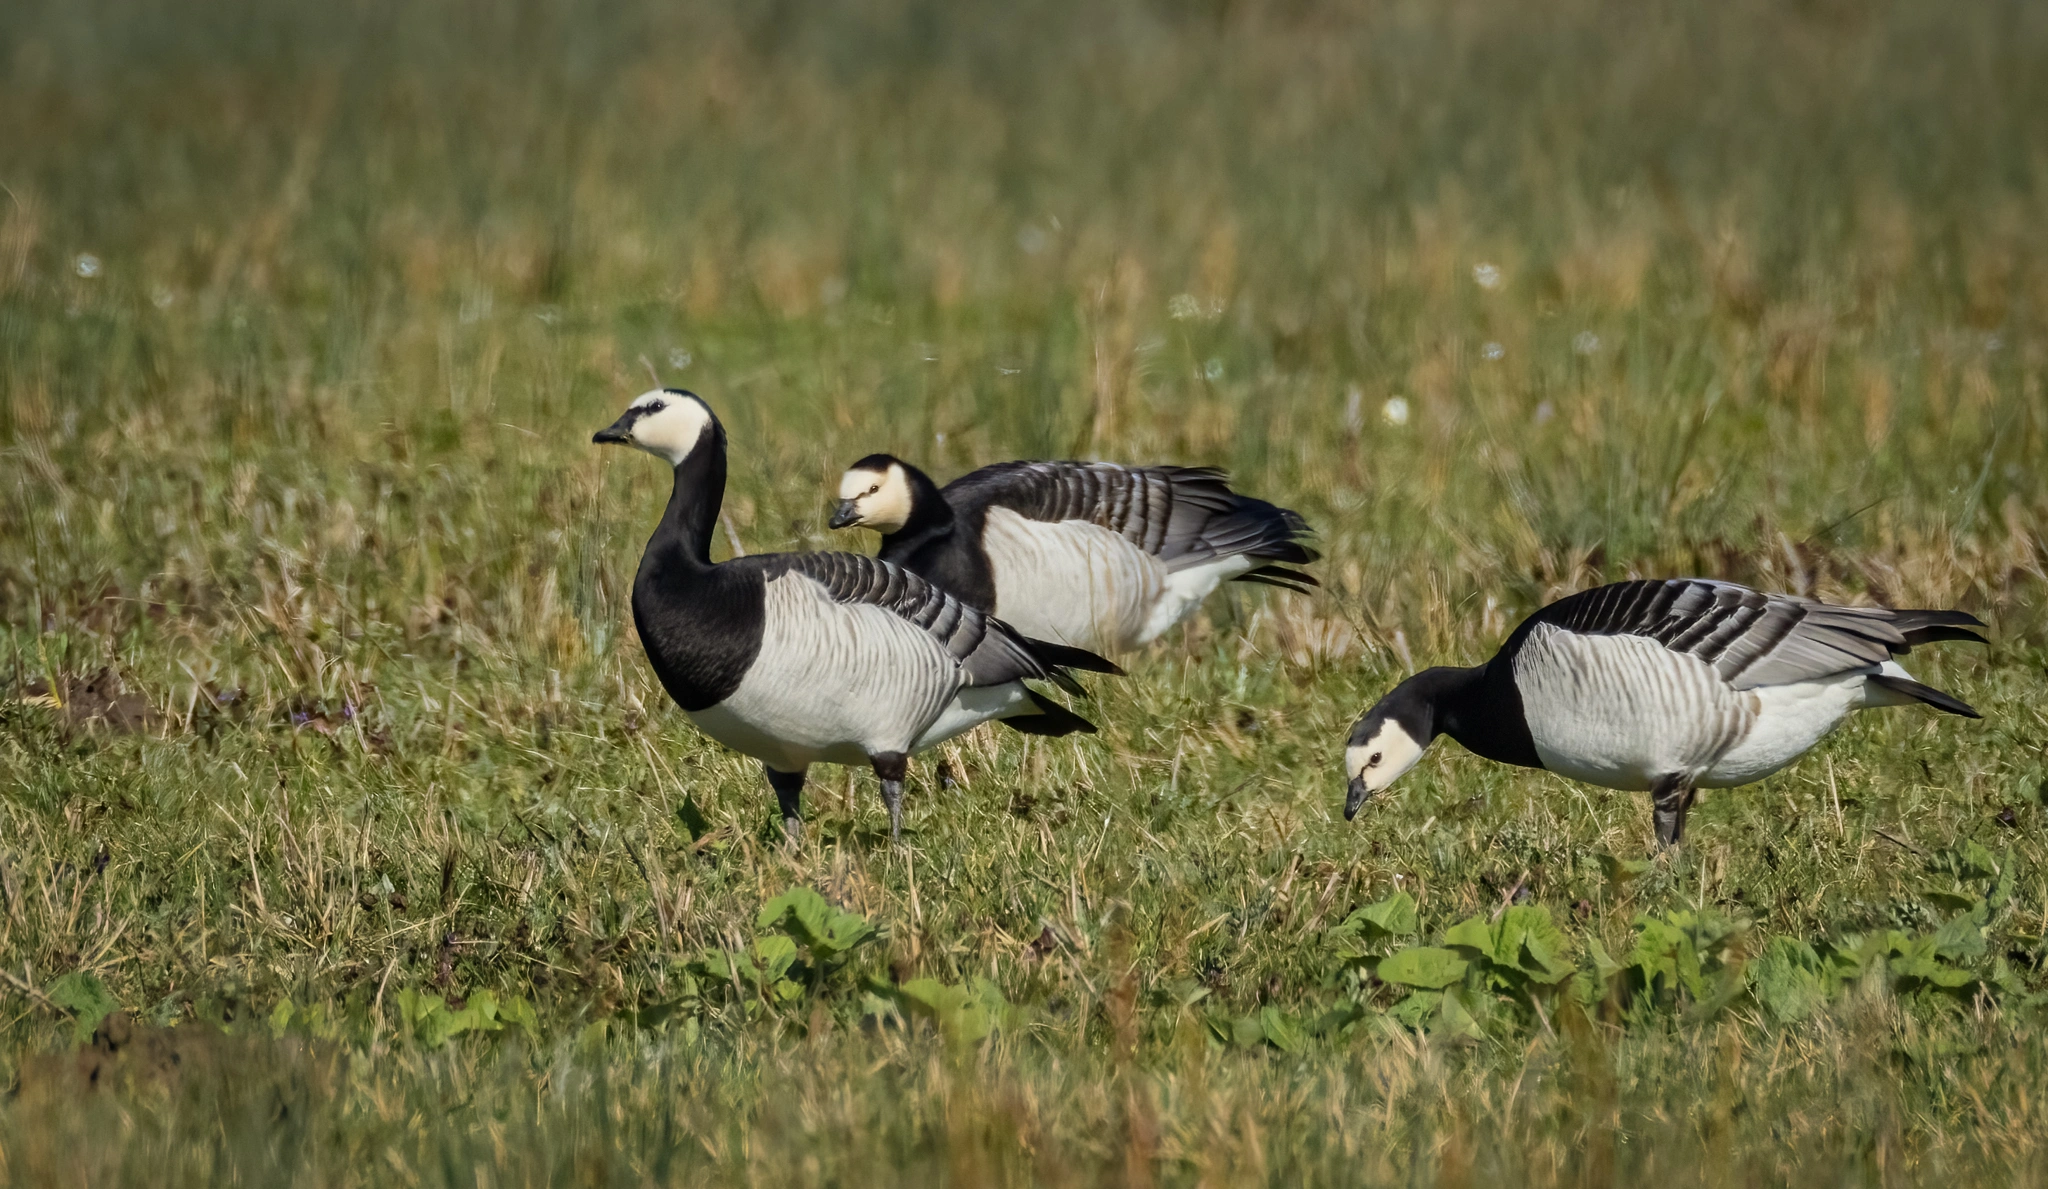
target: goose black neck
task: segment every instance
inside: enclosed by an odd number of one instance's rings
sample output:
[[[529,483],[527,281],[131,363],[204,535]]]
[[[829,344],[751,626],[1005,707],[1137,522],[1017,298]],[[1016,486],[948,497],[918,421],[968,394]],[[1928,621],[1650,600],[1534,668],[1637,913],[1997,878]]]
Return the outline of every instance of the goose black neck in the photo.
[[[957,523],[954,510],[930,477],[916,467],[899,462],[911,492],[910,513],[902,527],[884,537],[884,558],[892,552],[909,553],[931,543],[945,540],[953,534]]]
[[[1429,669],[1410,678],[1402,688],[1413,687],[1413,696],[1428,707],[1428,736],[1447,735],[1475,754],[1495,761],[1529,767],[1542,767],[1527,725],[1520,693],[1513,679],[1511,665],[1497,661],[1469,668],[1443,667]]]
[[[1484,666],[1477,668],[1434,667],[1415,674],[1403,681],[1387,699],[1394,715],[1412,735],[1425,745],[1440,735],[1447,734],[1463,743],[1462,735],[1473,718],[1474,702],[1484,671]]]
[[[714,421],[707,426],[699,443],[674,469],[674,487],[662,518],[648,544],[647,557],[686,564],[694,568],[710,567],[710,545],[720,512],[727,475],[726,443],[723,428]]]
[[[1407,684],[1416,687],[1414,693],[1430,707],[1431,736],[1448,735],[1462,743],[1479,716],[1477,704],[1486,669],[1481,666],[1473,668],[1440,667],[1427,670],[1410,678]]]

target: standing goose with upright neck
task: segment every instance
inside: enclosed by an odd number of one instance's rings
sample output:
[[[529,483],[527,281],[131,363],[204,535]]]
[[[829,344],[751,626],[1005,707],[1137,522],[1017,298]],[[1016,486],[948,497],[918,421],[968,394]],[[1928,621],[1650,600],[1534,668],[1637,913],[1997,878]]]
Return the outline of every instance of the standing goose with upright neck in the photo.
[[[1570,595],[1530,615],[1486,664],[1470,668],[1432,668],[1406,679],[1356,721],[1346,745],[1346,818],[1416,764],[1435,737],[1446,734],[1486,759],[1556,772],[1597,786],[1651,792],[1659,844],[1677,845],[1697,789],[1738,786],[1762,779],[1806,753],[1855,709],[1918,703],[1965,717],[1980,717],[1966,702],[1916,681],[1893,658],[1919,645],[1945,641],[1983,642],[1980,619],[1961,611],[1837,606],[1703,578],[1620,582]]]
[[[674,490],[642,557],[631,596],[635,624],[653,669],[671,697],[706,735],[762,762],[791,837],[800,831],[800,796],[808,766],[818,762],[871,765],[880,779],[893,839],[900,836],[902,784],[908,757],[992,719],[1029,733],[1055,735],[1094,731],[1093,725],[1025,685],[1040,679],[1079,695],[1068,668],[1118,673],[1116,666],[1088,652],[1030,639],[894,564],[848,553],[762,554],[713,563],[709,551],[726,481],[726,437],[722,425],[702,398],[680,389],[646,392],[592,441],[630,445],[660,457],[674,468]]]

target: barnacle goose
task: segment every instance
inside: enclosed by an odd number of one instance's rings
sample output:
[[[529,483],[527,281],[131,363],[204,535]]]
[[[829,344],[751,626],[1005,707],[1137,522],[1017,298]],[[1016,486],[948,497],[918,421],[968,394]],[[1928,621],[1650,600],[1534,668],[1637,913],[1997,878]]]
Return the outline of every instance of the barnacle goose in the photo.
[[[1225,580],[1263,582],[1299,592],[1317,584],[1313,576],[1274,563],[1307,564],[1319,555],[1300,541],[1310,531],[1298,513],[1233,492],[1219,469],[1166,466],[1130,467],[1107,463],[1027,461],[996,464],[968,473],[941,489],[920,469],[888,454],[874,454],[855,462],[842,478],[838,502],[829,522],[833,528],[868,527],[884,534],[879,557],[907,568],[1033,636],[1099,652],[1134,650],[1183,619]]]
[[[1488,760],[1548,770],[1603,787],[1652,793],[1657,838],[1666,847],[1678,843],[1697,788],[1733,787],[1762,779],[1804,754],[1855,709],[1917,703],[1975,719],[1979,714],[1958,698],[1915,681],[1893,658],[1917,645],[1954,640],[1984,642],[1977,617],[1958,611],[1846,607],[1704,579],[1632,580],[1583,591],[1553,603],[1525,619],[1488,663],[1470,668],[1432,667],[1405,680],[1357,720],[1347,741],[1345,818],[1412,767],[1435,737],[1446,734]]]
[[[1119,674],[1116,665],[1079,649],[1034,640],[890,562],[847,553],[789,553],[745,556],[714,564],[708,555],[727,477],[726,438],[722,425],[702,398],[680,389],[644,393],[593,442],[630,444],[664,459],[674,467],[674,491],[641,559],[631,596],[635,624],[652,667],[672,698],[707,736],[762,762],[791,837],[798,835],[801,788],[811,763],[871,764],[880,779],[893,839],[900,836],[900,794],[908,757],[993,718],[1026,733],[1057,735],[1094,731],[1093,725],[1024,685],[1032,678],[1081,694],[1068,668]]]

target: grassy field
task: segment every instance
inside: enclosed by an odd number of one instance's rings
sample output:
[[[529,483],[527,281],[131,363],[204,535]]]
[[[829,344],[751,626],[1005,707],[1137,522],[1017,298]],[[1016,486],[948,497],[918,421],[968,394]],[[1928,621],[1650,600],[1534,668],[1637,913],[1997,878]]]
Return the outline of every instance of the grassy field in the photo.
[[[2010,1184],[2048,1167],[2048,10],[2020,3],[1336,3],[762,4],[12,0],[0,14],[0,1088],[0,1182],[24,1184],[1531,1184]],[[891,849],[872,776],[817,769],[806,846],[784,850],[759,769],[697,736],[652,679],[625,598],[667,476],[588,437],[655,380],[705,394],[732,431],[729,543],[750,551],[874,546],[823,527],[844,464],[889,449],[950,475],[994,459],[1058,455],[1217,464],[1319,528],[1321,593],[1229,592],[1093,691],[1101,735],[1074,743],[980,731],[913,765],[904,848]],[[1706,574],[1831,598],[1974,610],[1993,642],[1916,653],[1915,673],[1982,709],[1982,722],[1906,710],[1862,716],[1789,772],[1701,803],[1681,851],[1652,858],[1648,799],[1487,765],[1449,744],[1347,825],[1339,761],[1351,717],[1414,666],[1475,662],[1543,601],[1604,579]]]

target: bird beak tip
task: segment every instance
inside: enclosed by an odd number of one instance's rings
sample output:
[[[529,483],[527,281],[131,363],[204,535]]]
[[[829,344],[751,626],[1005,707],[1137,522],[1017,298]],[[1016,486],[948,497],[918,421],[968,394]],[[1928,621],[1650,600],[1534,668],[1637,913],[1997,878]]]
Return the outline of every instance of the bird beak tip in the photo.
[[[1345,821],[1352,821],[1359,809],[1370,796],[1362,777],[1351,777],[1347,790],[1347,795],[1344,808]]]

